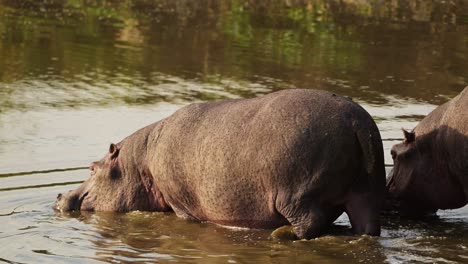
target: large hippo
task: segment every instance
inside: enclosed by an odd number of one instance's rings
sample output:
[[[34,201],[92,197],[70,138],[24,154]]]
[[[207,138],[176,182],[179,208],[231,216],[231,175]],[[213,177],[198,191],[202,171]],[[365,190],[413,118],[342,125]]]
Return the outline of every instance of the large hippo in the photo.
[[[255,228],[274,228],[290,224],[298,238],[312,238],[317,236],[343,212],[348,213],[354,232],[361,234],[380,235],[379,215],[385,193],[385,177],[382,142],[379,132],[371,116],[362,108],[351,100],[325,91],[295,89],[280,91],[256,98],[194,104],[182,108],[169,117],[139,130],[117,144],[111,144],[108,152],[103,159],[90,165],[91,177],[75,190],[63,195],[59,194],[55,207],[59,211],[82,210],[117,211],[124,212],[134,210],[157,211],[174,211],[179,217],[229,226]]]
[[[416,217],[434,213],[439,209],[452,209],[461,207],[467,204],[468,198],[468,86],[457,97],[438,107],[422,120],[411,132],[403,130],[404,134],[404,141],[392,147],[391,152],[394,162],[394,168],[387,181],[387,187],[389,198],[386,204],[387,209],[397,210],[403,215]]]

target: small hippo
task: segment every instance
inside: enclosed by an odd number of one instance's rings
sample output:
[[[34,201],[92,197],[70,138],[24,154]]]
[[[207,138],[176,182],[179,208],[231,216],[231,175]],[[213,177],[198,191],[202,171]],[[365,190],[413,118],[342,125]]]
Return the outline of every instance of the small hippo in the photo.
[[[467,204],[468,198],[468,86],[457,97],[438,107],[427,116],[410,132],[404,130],[404,141],[392,147],[391,152],[394,162],[394,168],[390,174],[387,183],[388,199],[385,206],[387,210],[395,210],[406,216],[417,217],[435,213],[439,209],[452,209],[459,208]]]
[[[318,237],[322,231],[344,212],[348,214],[354,231],[359,234],[380,235],[379,216],[385,194],[385,175],[382,144],[379,132],[371,116],[362,108],[351,100],[325,91],[297,89],[276,92],[256,98],[194,104],[182,108],[167,118],[139,130],[117,144],[111,144],[108,152],[103,159],[90,165],[91,177],[76,189],[58,197],[54,209],[61,211],[86,210],[127,212],[133,210],[156,211],[174,211],[177,216],[192,220],[205,221],[228,226],[269,229],[291,224],[298,239]]]

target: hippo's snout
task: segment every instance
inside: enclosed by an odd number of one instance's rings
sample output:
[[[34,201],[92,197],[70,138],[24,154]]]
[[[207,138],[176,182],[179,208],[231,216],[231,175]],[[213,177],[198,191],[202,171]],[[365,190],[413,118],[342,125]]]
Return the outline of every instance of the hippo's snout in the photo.
[[[56,201],[53,207],[56,211],[64,212],[71,211],[80,210],[81,205],[83,200],[86,195],[87,194],[79,195],[72,191],[71,191],[64,195],[62,193],[58,193]]]
[[[393,179],[394,173],[394,169],[392,169],[389,173],[386,179],[386,197],[384,201],[383,211],[386,212],[395,212],[399,210],[400,206],[400,201],[394,191],[394,177]]]

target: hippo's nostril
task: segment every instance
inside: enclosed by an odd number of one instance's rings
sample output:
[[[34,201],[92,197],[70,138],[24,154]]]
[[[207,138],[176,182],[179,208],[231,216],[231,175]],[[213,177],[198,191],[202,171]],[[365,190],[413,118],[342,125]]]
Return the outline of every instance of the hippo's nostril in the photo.
[[[61,200],[62,196],[62,195],[60,192],[57,197],[57,200]]]

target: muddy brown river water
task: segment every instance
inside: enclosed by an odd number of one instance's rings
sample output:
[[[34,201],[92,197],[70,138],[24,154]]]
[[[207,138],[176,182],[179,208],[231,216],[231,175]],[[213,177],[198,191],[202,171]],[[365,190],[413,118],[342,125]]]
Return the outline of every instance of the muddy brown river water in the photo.
[[[277,241],[270,238],[271,230],[230,229],[207,223],[188,222],[171,214],[140,212],[126,213],[82,213],[56,214],[51,207],[57,194],[74,188],[89,175],[88,164],[104,155],[110,142],[117,142],[137,129],[167,116],[188,103],[235,98],[249,98],[281,89],[298,88],[323,89],[352,97],[374,117],[382,134],[387,170],[392,167],[389,149],[403,137],[400,128],[412,128],[428,113],[460,92],[468,83],[468,5],[465,1],[246,1],[167,1],[127,0],[123,1],[39,0],[0,0],[0,262],[11,263],[175,262],[208,263],[468,263],[468,207],[455,210],[439,211],[437,217],[418,221],[401,219],[396,216],[384,216],[382,237],[352,236],[348,218],[343,214],[325,236],[309,241]]]

